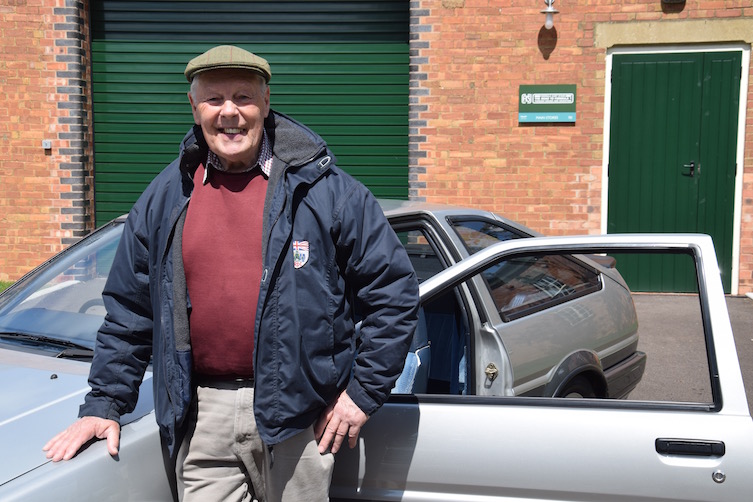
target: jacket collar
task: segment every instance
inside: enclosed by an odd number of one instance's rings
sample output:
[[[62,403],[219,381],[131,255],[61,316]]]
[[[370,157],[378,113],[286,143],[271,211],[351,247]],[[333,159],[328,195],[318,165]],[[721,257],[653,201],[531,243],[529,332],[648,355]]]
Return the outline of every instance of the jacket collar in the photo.
[[[335,160],[334,156],[322,138],[308,127],[283,114],[271,110],[269,115],[265,121],[265,129],[272,147],[274,157],[280,160],[288,172],[294,171],[298,181],[307,182],[313,182],[320,177]],[[183,138],[180,148],[179,167],[184,176],[192,180],[199,165],[206,161],[209,151],[208,146],[199,125],[194,125]],[[298,169],[314,163],[317,169]]]
[[[179,166],[182,173],[192,179],[199,165],[207,159],[209,149],[199,125],[194,125],[190,131],[185,136],[181,143],[180,150]]]

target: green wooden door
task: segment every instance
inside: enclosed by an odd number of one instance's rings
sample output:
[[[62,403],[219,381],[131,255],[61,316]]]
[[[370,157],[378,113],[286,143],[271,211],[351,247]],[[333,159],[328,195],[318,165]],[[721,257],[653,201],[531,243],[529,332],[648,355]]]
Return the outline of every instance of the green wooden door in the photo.
[[[271,97],[272,107],[310,126],[326,140],[337,157],[338,165],[367,185],[378,197],[408,199],[409,4],[403,0],[330,0],[325,2],[279,1],[133,1],[103,0],[91,3],[92,29],[92,60],[96,220],[99,225],[127,211],[152,178],[177,155],[179,142],[194,123],[186,95],[189,87],[182,73],[188,60],[217,44],[235,44],[264,56],[272,66]]]
[[[731,282],[736,144],[741,70],[741,51],[700,53],[615,55],[613,61],[610,136],[607,228],[609,233],[697,232],[711,235],[714,240],[725,288],[729,293]],[[639,291],[692,291],[696,289],[696,278],[687,273],[681,258],[620,257],[619,268],[632,288]]]

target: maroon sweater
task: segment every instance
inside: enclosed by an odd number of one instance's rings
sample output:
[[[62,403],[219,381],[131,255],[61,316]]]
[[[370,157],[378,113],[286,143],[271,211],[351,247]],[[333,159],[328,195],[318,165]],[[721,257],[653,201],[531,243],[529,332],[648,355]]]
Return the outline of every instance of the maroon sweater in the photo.
[[[203,183],[205,167],[201,164],[194,175],[194,190],[187,212],[182,240],[184,265],[191,308],[189,320],[194,370],[198,374],[235,377],[249,377],[253,375],[254,325],[262,268],[261,245],[263,211],[267,181],[259,168],[246,173],[230,174],[211,169],[207,184]]]

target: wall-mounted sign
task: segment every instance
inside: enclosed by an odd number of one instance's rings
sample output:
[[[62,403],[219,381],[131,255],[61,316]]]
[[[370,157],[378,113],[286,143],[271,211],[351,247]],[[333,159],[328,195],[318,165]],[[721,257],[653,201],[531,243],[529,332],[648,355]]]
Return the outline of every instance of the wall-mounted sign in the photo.
[[[519,123],[572,122],[576,122],[576,85],[520,85],[519,90]]]

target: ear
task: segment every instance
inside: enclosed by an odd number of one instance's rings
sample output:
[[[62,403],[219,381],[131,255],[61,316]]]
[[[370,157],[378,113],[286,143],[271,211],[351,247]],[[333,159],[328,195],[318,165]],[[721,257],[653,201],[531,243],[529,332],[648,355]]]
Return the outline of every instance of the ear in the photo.
[[[265,85],[265,94],[264,99],[265,107],[263,111],[263,117],[266,118],[268,117],[270,109],[270,89],[269,85]]]
[[[189,91],[187,94],[191,107],[192,112],[194,119],[195,124],[199,125],[200,124],[200,120],[198,111],[191,92]]]

